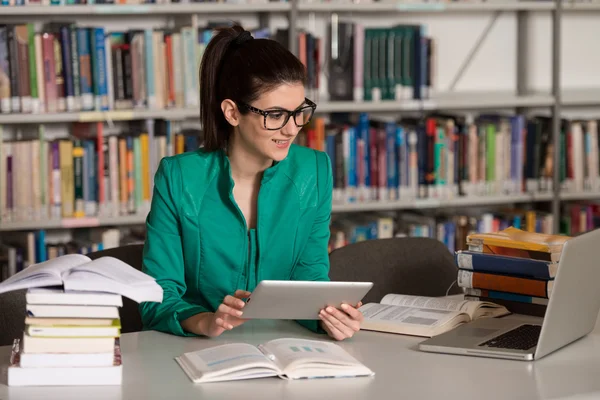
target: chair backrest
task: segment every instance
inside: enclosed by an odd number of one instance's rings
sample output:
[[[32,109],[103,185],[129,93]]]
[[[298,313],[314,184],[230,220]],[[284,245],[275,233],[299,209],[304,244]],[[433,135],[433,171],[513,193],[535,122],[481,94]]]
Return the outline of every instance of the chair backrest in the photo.
[[[364,299],[362,303],[379,302],[388,293],[404,294],[426,296],[443,296],[447,294],[457,294],[462,292],[455,283],[458,272],[453,256],[440,241],[429,238],[421,238],[408,237],[374,240],[369,240],[348,245],[335,250],[330,253],[330,279],[336,281],[372,281],[374,286]]]
[[[118,259],[139,270],[142,270],[143,256],[143,244],[133,244],[99,251],[87,254],[91,259],[95,259],[106,256],[110,256]],[[143,329],[138,303],[123,296],[123,307],[119,310],[122,324],[121,333],[137,332]]]
[[[22,338],[25,324],[26,312],[26,301],[25,297],[26,291],[25,289],[0,294],[0,346],[12,345],[14,339]]]

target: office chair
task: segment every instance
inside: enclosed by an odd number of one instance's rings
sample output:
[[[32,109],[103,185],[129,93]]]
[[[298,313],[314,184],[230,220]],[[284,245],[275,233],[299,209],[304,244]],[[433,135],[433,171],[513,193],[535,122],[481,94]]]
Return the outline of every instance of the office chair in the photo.
[[[92,260],[106,256],[114,257],[139,270],[142,270],[143,254],[143,244],[132,244],[99,251],[87,254]],[[143,327],[138,307],[138,303],[128,298],[123,296],[123,307],[120,308],[121,327],[121,333],[125,333],[142,331]]]
[[[362,303],[379,302],[388,293],[428,296],[442,296],[463,293],[456,283],[458,272],[453,255],[448,250],[443,243],[435,239],[416,237],[369,240],[348,245],[330,252],[330,280],[335,281],[372,281],[374,286],[364,299]]]

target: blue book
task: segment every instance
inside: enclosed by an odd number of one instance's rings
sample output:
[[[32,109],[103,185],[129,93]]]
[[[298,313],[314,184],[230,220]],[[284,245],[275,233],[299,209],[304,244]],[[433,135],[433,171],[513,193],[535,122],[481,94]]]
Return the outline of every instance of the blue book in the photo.
[[[103,27],[93,27],[95,28],[90,28],[91,32],[92,63],[93,89],[95,96],[95,111],[109,111],[108,97],[107,74],[105,39],[105,32]]]
[[[465,290],[465,294],[468,295],[487,298],[497,300],[504,300],[517,302],[522,303],[536,304],[543,305],[548,305],[549,299],[518,294],[512,293],[489,290],[474,289],[466,288]]]
[[[356,150],[357,146],[356,129],[353,127],[349,127],[347,132],[348,138],[348,143],[349,149],[348,154],[347,185],[347,190],[349,190],[350,195],[348,201],[352,202],[356,201],[357,175],[357,161]]]
[[[362,162],[364,171],[364,182],[358,182],[359,186],[366,188],[366,192],[371,190],[370,163],[370,132],[369,115],[366,113],[361,113],[359,116],[357,142],[360,141],[363,146],[363,156],[362,160],[357,160],[357,166],[358,162]]]
[[[81,109],[85,111],[89,111],[94,109],[93,76],[92,71],[90,67],[91,65],[90,32],[88,28],[76,28],[77,32],[77,51],[79,58],[80,71],[79,78],[81,101]]]
[[[387,178],[388,198],[393,193],[397,194],[398,184],[398,163],[396,159],[396,124],[393,122],[386,122],[386,144]],[[390,198],[396,199],[398,195],[394,195]]]
[[[458,268],[472,271],[532,278],[547,280],[554,279],[559,264],[546,261],[523,258],[518,257],[502,256],[494,254],[481,253],[472,251],[456,251],[455,258]]]

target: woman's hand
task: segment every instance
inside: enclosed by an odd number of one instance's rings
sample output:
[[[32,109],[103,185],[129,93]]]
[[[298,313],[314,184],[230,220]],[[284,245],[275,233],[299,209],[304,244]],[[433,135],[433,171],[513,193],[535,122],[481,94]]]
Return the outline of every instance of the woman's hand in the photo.
[[[246,291],[238,290],[232,295],[227,295],[214,313],[206,312],[195,315],[181,322],[183,328],[190,332],[210,337],[215,337],[220,335],[226,330],[230,330],[243,324],[246,320],[240,317],[243,315],[242,309],[245,305],[244,299],[249,297],[251,293]]]
[[[319,317],[321,321],[321,327],[327,332],[329,336],[336,340],[343,340],[351,337],[360,330],[360,326],[363,320],[363,314],[358,309],[363,305],[360,301],[357,306],[353,307],[347,304],[341,304],[342,311],[332,307],[328,307],[320,311]]]
[[[212,314],[212,318],[209,319],[205,335],[211,337],[219,336],[226,330],[230,330],[243,324],[246,320],[242,319],[243,312],[242,310],[246,303],[242,299],[249,297],[251,293],[246,291],[237,290],[233,296],[229,295],[225,297],[223,301],[218,307],[216,312]]]

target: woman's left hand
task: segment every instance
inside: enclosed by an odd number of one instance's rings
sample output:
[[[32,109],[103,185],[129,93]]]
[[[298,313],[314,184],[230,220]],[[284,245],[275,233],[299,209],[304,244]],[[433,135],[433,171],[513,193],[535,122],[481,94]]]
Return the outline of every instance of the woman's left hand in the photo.
[[[336,340],[343,340],[351,337],[360,330],[360,326],[363,320],[363,314],[358,310],[363,304],[359,302],[359,303],[355,308],[347,304],[342,304],[342,310],[337,309],[334,307],[328,307],[320,311],[319,317],[321,321],[321,327],[327,332],[329,336]]]

